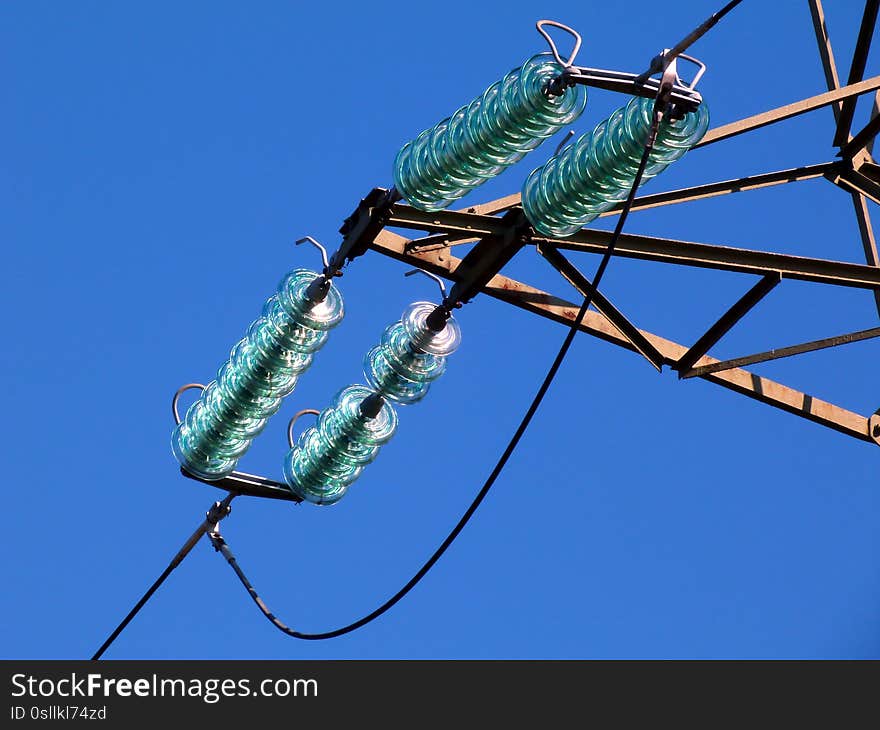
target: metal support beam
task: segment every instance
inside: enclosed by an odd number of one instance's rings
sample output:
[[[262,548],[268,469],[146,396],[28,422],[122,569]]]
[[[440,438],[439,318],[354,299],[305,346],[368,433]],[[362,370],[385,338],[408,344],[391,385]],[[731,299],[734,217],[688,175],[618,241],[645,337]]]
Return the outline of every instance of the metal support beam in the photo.
[[[557,250],[550,246],[539,245],[536,250],[584,297],[590,296],[592,302],[598,311],[606,317],[647,361],[653,365],[658,372],[662,370],[664,360],[663,356],[645,336],[602,294],[593,285],[574,265]]]
[[[855,193],[865,196],[871,199],[876,203],[880,204],[880,183],[876,182],[865,175],[855,170],[845,170],[841,174],[830,176],[831,181],[848,192]]]
[[[719,318],[676,363],[675,368],[679,373],[679,377],[684,377],[693,366],[699,360],[755,306],[773,289],[781,282],[782,276],[778,272],[765,276],[758,282]]]
[[[637,197],[634,201],[631,210],[640,210],[704,199],[728,194],[754,190],[777,185],[817,178],[837,170],[841,163],[837,162],[827,162],[818,164],[765,173],[675,190]],[[599,215],[603,217],[620,214],[622,203]]]
[[[838,154],[845,160],[851,160],[874,139],[880,130],[880,116],[874,116],[863,129],[858,132],[853,138],[843,144]]]
[[[880,6],[880,0],[867,0],[862,18],[848,78],[847,84],[851,85],[861,80],[863,76]],[[855,97],[851,97],[843,101],[833,142],[835,146],[841,147],[847,143],[855,109],[856,101]]]
[[[828,90],[833,90],[840,87],[840,83],[830,39],[825,20],[824,11],[821,0],[809,0],[810,9],[819,52]],[[842,102],[835,102],[831,106],[836,123],[839,118]]]
[[[731,369],[793,356],[874,338],[880,337],[880,327],[877,327],[823,339],[771,350],[755,354],[709,364],[693,368],[680,376],[683,378],[690,378]]]
[[[683,265],[756,274],[779,272],[783,278],[875,290],[880,287],[880,270],[865,265],[795,256],[783,254],[628,234],[622,234],[615,250],[615,256]],[[589,229],[584,229],[569,239],[549,241],[556,247],[566,250],[577,250],[601,253],[610,236],[608,232]]]
[[[872,104],[871,115],[872,119],[880,114],[880,91],[875,92],[874,100]],[[869,156],[873,157],[873,149],[876,137],[870,140],[866,146],[866,150]]]
[[[880,444],[880,418],[877,419],[877,434],[874,435],[868,418],[766,378],[761,377],[742,369],[733,369],[701,376],[707,381],[866,442]],[[559,323],[570,325],[577,315],[579,306],[548,293],[499,274],[490,280],[483,291],[486,295]],[[417,266],[452,281],[456,281],[456,272],[461,260],[450,255],[448,251],[425,251],[410,253],[407,247],[408,239],[387,230],[380,233],[370,246],[373,250],[412,266]],[[579,330],[635,353],[634,345],[603,316],[596,312],[588,312]],[[665,364],[674,365],[689,348],[644,330],[639,330],[663,356]]]
[[[693,148],[697,148],[778,122],[864,93],[877,90],[880,86],[880,76],[875,76],[866,80],[821,94],[769,111],[749,117],[709,130],[703,139]]]
[[[880,289],[880,270],[866,265],[797,256],[632,234],[620,234],[614,256],[763,275],[777,270],[784,278],[869,289]],[[466,234],[478,239],[493,234],[503,234],[509,226],[501,219],[491,216],[451,211],[423,212],[405,205],[394,205],[388,225],[402,228],[454,234]],[[533,236],[533,243],[547,243],[559,249],[604,253],[612,234],[607,231],[583,229],[566,239],[555,239]],[[417,247],[409,247],[407,253],[417,253]]]
[[[880,258],[867,205],[864,196],[854,192],[851,196],[853,203],[860,234],[867,263],[871,266],[880,267]],[[874,290],[874,297],[878,315],[880,315],[880,290]]]

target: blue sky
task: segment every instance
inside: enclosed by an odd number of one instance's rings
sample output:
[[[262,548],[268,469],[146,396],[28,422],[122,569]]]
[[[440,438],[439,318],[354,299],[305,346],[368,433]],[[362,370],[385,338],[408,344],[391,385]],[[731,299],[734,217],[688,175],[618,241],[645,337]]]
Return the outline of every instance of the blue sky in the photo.
[[[637,71],[716,7],[688,0],[660,13],[652,3],[448,3],[375,8],[367,4],[11,2],[0,8],[0,52],[4,73],[0,218],[6,273],[2,287],[5,521],[2,537],[7,587],[0,597],[0,653],[7,658],[89,657],[192,531],[219,492],[181,477],[169,448],[171,395],[181,383],[209,379],[288,269],[319,264],[313,251],[292,246],[306,234],[334,247],[340,222],[373,186],[390,184],[392,159],[400,145],[450,113],[544,45],[533,25],[541,16],[568,22],[585,35],[579,63]],[[272,629],[207,542],[200,544],[108,652],[107,658],[409,658],[876,657],[880,655],[877,448],[710,385],[655,372],[631,353],[579,336],[543,407],[494,490],[453,548],[409,597],[376,623],[347,637],[321,643],[296,642]],[[562,327],[484,297],[459,311],[464,343],[425,402],[400,411],[400,430],[341,503],[329,509],[239,498],[223,531],[269,605],[284,621],[306,632],[334,628],[371,610],[407,580],[457,521],[497,459],[566,333]],[[821,180],[632,214],[627,231],[860,262],[863,253],[847,195]],[[701,87],[716,125],[825,90],[806,2],[745,3],[691,50],[710,65]],[[302,407],[323,407],[341,386],[362,381],[361,357],[409,302],[437,295],[427,279],[402,277],[405,266],[368,253],[339,280],[348,313],[284,407],[241,462],[241,468],[279,478],[288,417]],[[752,276],[614,260],[602,287],[640,327],[690,343],[754,282]],[[711,352],[723,358],[877,325],[870,293],[787,281]],[[832,159],[833,117],[825,109],[692,153],[649,186],[660,190]],[[866,415],[877,408],[877,340],[756,367],[756,371]],[[828,23],[842,75],[846,74],[863,3],[829,2]],[[476,203],[518,190],[527,173],[550,155],[554,141],[465,200]],[[526,249],[510,266],[511,274],[570,298],[573,294],[534,252]],[[594,92],[576,130],[589,129],[625,100],[608,92]],[[590,274],[598,258],[571,257]]]

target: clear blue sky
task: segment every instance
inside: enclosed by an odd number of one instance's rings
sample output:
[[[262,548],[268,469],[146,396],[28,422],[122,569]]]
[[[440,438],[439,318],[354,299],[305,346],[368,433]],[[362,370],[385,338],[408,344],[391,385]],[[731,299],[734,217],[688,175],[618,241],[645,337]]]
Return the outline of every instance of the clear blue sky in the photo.
[[[4,251],[3,324],[4,590],[0,596],[0,655],[9,658],[89,657],[191,532],[219,492],[179,476],[170,448],[170,396],[182,382],[209,380],[288,268],[318,265],[314,252],[291,244],[307,233],[334,247],[340,222],[371,187],[390,184],[392,159],[401,144],[457,108],[544,45],[532,26],[540,16],[568,22],[585,34],[580,63],[635,71],[716,8],[717,2],[682,1],[656,13],[656,3],[529,3],[507,1],[380,6],[361,3],[193,3],[9,2],[0,9],[0,61],[4,67],[0,223]],[[272,629],[207,542],[200,544],[108,652],[108,658],[877,657],[880,653],[879,449],[706,384],[658,374],[633,355],[582,335],[517,453],[470,526],[425,581],[383,619],[352,635],[325,643],[297,643]],[[331,509],[238,499],[223,531],[270,606],[287,622],[304,631],[331,629],[372,609],[408,579],[454,524],[492,467],[565,335],[564,327],[480,297],[458,314],[465,342],[425,402],[400,411],[400,431],[341,503]],[[701,88],[716,125],[821,92],[825,88],[805,1],[746,2],[692,50],[710,65]],[[822,180],[633,214],[628,231],[857,261],[863,256],[848,197]],[[323,407],[337,388],[362,381],[361,357],[409,302],[437,294],[428,280],[402,278],[406,267],[371,253],[350,266],[340,284],[349,313],[290,399],[240,464],[244,470],[280,477],[287,417],[302,407]],[[640,327],[690,343],[754,281],[749,276],[614,261],[604,290]],[[870,293],[789,282],[771,294],[712,354],[727,357],[877,325]],[[656,191],[833,158],[831,111],[823,110],[693,153],[649,186]],[[877,409],[877,340],[756,369],[865,415]],[[828,21],[842,76],[848,69],[862,2],[828,2]],[[549,156],[555,141],[466,200],[476,203],[518,190],[527,172]],[[510,272],[569,298],[573,292],[529,249],[512,264]],[[596,91],[576,128],[586,131],[624,101]],[[574,258],[591,273],[597,257]],[[873,52],[866,75],[879,71]]]

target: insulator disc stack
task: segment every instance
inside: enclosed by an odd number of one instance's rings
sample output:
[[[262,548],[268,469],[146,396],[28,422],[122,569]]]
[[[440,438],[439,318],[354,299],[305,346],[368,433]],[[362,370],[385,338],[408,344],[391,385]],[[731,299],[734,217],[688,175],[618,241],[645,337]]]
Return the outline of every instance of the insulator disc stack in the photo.
[[[262,431],[268,420],[279,408],[283,398],[292,392],[300,376],[311,364],[313,354],[323,346],[330,330],[342,320],[344,313],[342,297],[331,283],[323,301],[314,302],[307,295],[308,287],[320,274],[304,269],[297,269],[290,272],[281,282],[276,293],[265,302],[261,316],[249,326],[246,336],[233,347],[229,358],[221,367],[215,380],[208,384],[197,401],[190,408],[172,435],[172,449],[181,466],[194,475],[207,480],[218,480],[230,474],[255,437]]]
[[[283,472],[285,480],[299,497],[318,504],[329,504],[338,501],[367,464],[374,460],[381,446],[391,438],[396,430],[397,418],[395,411],[387,402],[383,403],[378,413],[372,417],[364,413],[364,403],[375,393],[365,386],[353,385],[345,388],[336,395],[331,405],[320,413],[316,424],[304,432],[285,460]]]
[[[447,356],[456,350],[462,336],[454,318],[449,318],[441,331],[428,328],[427,318],[437,307],[429,302],[417,302],[409,306],[400,320],[386,328],[380,343],[369,351],[364,362],[365,375],[370,386],[352,385],[339,392],[330,406],[321,412],[315,424],[303,432],[286,457],[283,468],[284,477],[293,492],[301,498],[317,504],[331,504],[342,498],[348,488],[360,475],[364,466],[375,458],[381,446],[391,438],[396,430],[397,418],[391,403],[404,405],[416,402],[425,396],[432,382],[443,374]]]
[[[407,144],[397,154],[394,164],[395,186],[405,200],[415,207],[428,211],[440,210],[521,159],[548,138],[579,117],[586,104],[586,90],[581,86],[566,87],[560,95],[549,94],[549,85],[565,71],[549,52],[534,56],[489,87],[483,94]]]
[[[633,184],[652,122],[654,99],[635,97],[594,128],[566,147],[529,175],[522,189],[522,205],[526,216],[537,231],[545,236],[559,238],[570,236],[600,214],[626,198]],[[697,109],[678,118],[664,117],[660,124],[655,144],[642,178],[646,182],[660,173],[673,162],[679,159],[704,136],[709,124],[709,111],[704,101]]]

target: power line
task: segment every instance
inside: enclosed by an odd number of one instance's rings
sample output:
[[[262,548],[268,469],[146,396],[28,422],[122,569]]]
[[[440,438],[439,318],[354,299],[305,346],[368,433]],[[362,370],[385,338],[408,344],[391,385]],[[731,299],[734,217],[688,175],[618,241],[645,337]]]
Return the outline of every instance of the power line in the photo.
[[[93,660],[98,660],[167,578],[189,553],[203,535],[215,529],[220,519],[226,516],[230,512],[229,504],[236,494],[230,493],[222,502],[215,502],[208,512],[205,519],[184,544],[160,576],[150,587],[91,658]]]

